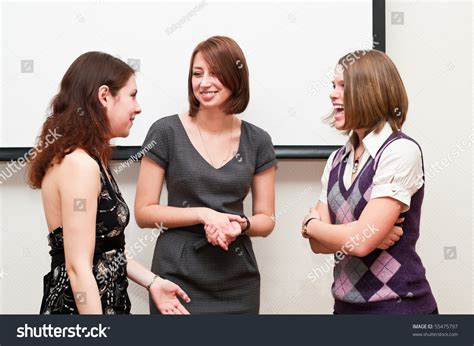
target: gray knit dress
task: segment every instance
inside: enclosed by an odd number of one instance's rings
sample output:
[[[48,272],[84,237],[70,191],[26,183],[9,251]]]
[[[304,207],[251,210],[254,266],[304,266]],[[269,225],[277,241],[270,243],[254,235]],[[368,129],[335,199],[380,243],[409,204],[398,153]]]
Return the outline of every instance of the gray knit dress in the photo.
[[[241,133],[238,151],[231,160],[219,169],[214,168],[202,157],[192,144],[178,115],[172,115],[158,120],[152,125],[143,144],[144,151],[146,156],[165,169],[165,180],[168,191],[168,206],[179,207],[207,207],[220,212],[235,214],[243,214],[243,201],[249,192],[254,175],[269,169],[277,164],[272,141],[267,132],[245,121],[241,121]],[[203,224],[166,230],[157,240],[151,270],[162,277],[170,280],[181,286],[191,298],[191,302],[185,305],[191,314],[259,313],[260,299],[260,276],[250,237],[243,235],[239,236],[226,251],[206,241]],[[154,304],[150,301],[151,313],[159,313]]]

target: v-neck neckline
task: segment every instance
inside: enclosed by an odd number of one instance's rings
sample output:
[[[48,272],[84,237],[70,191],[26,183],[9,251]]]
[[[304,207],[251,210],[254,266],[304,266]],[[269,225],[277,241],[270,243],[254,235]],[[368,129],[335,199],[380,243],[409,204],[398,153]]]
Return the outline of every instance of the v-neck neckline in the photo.
[[[111,188],[114,193],[117,197],[117,198],[123,202],[125,202],[122,196],[117,183],[112,173],[109,168],[101,163],[99,163],[100,167],[100,168],[103,172],[104,177],[106,184],[108,184]]]
[[[193,150],[200,158],[202,160],[210,167],[216,171],[218,171],[222,169],[232,162],[234,159],[237,153],[239,153],[241,150],[242,141],[244,128],[243,124],[244,120],[241,120],[240,129],[239,145],[236,153],[232,155],[230,159],[221,166],[218,168],[214,167],[209,161],[205,159],[202,155],[196,148],[193,144],[191,140],[181,119],[179,114],[174,115],[176,116],[177,120],[180,125],[180,127],[184,133],[187,140],[187,141],[192,148]]]
[[[353,180],[350,185],[347,189],[344,183],[344,178],[345,170],[347,169],[347,165],[348,157],[342,159],[341,164],[339,168],[339,174],[340,178],[339,179],[339,187],[341,191],[345,197],[348,193],[350,194],[354,188],[354,187],[358,182],[359,178],[365,170],[367,166],[371,161],[371,157],[369,154],[369,157],[359,171],[359,172]],[[345,154],[345,155],[350,156],[350,152]]]

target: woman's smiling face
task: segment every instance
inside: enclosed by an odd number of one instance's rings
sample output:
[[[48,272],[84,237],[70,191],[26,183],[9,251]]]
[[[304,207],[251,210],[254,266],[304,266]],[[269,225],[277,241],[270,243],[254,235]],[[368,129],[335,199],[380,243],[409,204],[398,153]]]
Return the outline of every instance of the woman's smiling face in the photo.
[[[192,69],[192,81],[193,93],[200,104],[200,108],[216,108],[224,104],[224,102],[231,96],[231,91],[222,84],[213,71],[211,71],[208,65],[199,51],[195,56]]]
[[[333,82],[332,81],[333,89],[331,93],[330,92],[330,97],[332,104],[334,108],[334,125],[336,129],[340,130],[344,129],[345,122],[344,103],[344,81],[343,70],[342,68],[338,68],[340,65],[335,69],[335,74]]]

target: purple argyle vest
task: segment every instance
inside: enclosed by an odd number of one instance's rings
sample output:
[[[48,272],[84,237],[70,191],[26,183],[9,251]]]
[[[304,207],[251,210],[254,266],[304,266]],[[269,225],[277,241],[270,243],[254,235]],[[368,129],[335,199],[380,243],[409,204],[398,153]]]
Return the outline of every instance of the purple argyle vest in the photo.
[[[415,248],[419,235],[420,216],[424,192],[424,185],[412,196],[410,209],[401,215],[406,218],[402,226],[404,234],[398,242],[387,250],[376,249],[365,257],[346,256],[341,260],[335,258],[336,262],[334,270],[334,282],[332,286],[332,293],[335,299],[334,309],[336,313],[368,313],[421,314],[430,313],[436,309],[436,303],[425,275],[425,270]],[[386,147],[396,140],[403,138],[410,140],[419,146],[415,141],[401,132],[396,132],[389,137],[379,150],[374,158],[370,157],[357,176],[349,189],[345,189],[343,178],[349,154],[344,146],[335,153],[329,177],[327,200],[332,224],[344,224],[358,219],[370,198],[373,184],[373,178],[376,171],[380,157]]]

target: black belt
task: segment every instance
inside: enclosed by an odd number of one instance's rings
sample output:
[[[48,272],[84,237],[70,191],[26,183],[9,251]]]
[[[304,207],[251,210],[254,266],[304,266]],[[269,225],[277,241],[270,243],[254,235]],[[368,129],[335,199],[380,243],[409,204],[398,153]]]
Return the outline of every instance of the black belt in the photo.
[[[166,229],[165,232],[171,232],[177,235],[179,235],[188,240],[193,239],[193,246],[196,251],[200,249],[206,245],[209,244],[207,240],[205,231],[204,230],[204,225],[200,224],[195,225],[175,228]]]
[[[101,238],[97,238],[96,240],[94,254],[94,262],[99,258],[102,253],[116,249],[125,247],[125,236],[123,232],[117,236],[108,238],[108,237]],[[54,268],[65,263],[65,257],[63,248],[59,249],[56,249],[49,252],[52,258],[52,268]]]

